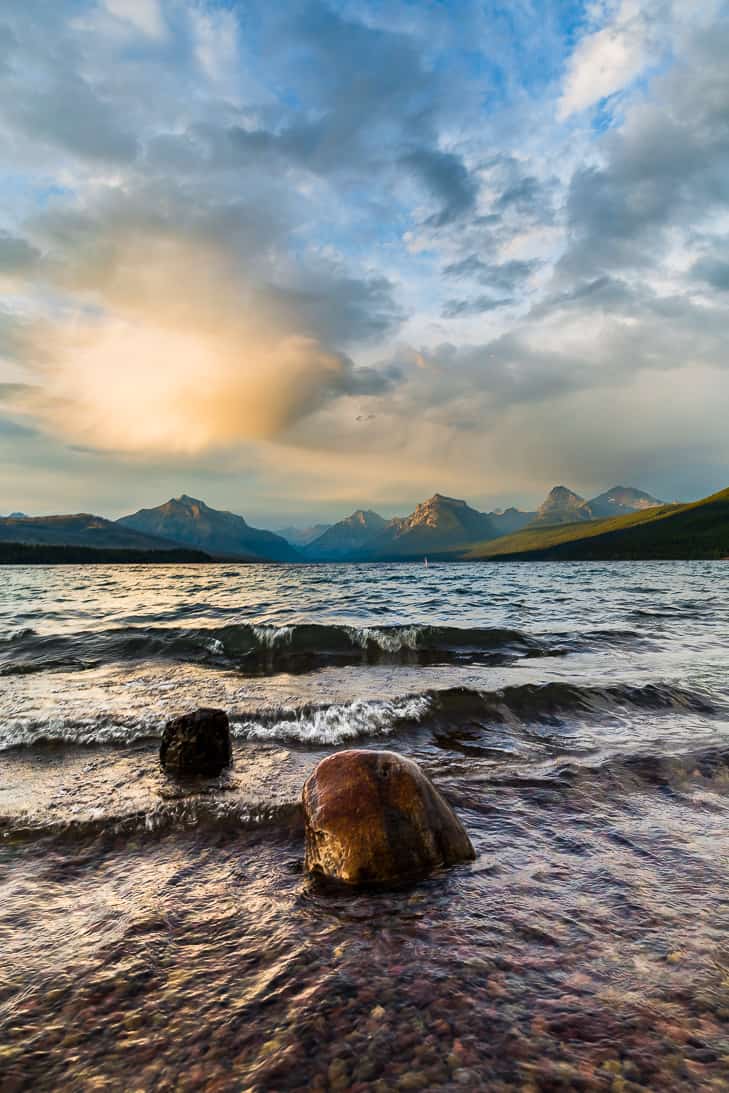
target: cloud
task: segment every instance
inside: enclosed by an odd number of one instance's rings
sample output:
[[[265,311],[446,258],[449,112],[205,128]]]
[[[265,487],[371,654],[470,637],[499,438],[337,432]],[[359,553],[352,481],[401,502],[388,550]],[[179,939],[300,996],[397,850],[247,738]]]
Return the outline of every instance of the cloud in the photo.
[[[729,291],[729,260],[706,256],[697,260],[692,267],[690,273],[693,278],[710,286],[720,291]]]
[[[637,77],[647,63],[650,25],[645,16],[641,0],[620,0],[608,17],[606,24],[584,36],[571,56],[566,75],[562,95],[558,104],[558,116],[564,120],[572,114],[586,109],[621,90]],[[608,4],[601,3],[595,7],[604,17]]]
[[[478,255],[473,254],[457,262],[447,265],[442,272],[447,276],[457,278],[472,278],[493,290],[511,295],[532,276],[541,264],[538,260],[512,260],[502,263],[484,262]]]
[[[0,14],[0,154],[11,169],[1,183],[0,277],[6,290],[0,322],[0,366],[11,420],[45,433],[2,457],[61,466],[75,498],[86,466],[88,488],[111,469],[182,466],[205,482],[255,464],[259,502],[291,493],[366,501],[404,489],[482,494],[510,482],[515,491],[579,465],[596,480],[629,477],[659,494],[676,493],[657,478],[710,477],[728,451],[713,407],[726,392],[727,292],[729,20],[720,0],[602,0],[574,5],[516,5],[506,21],[498,5],[463,2],[456,16],[448,6],[287,0],[271,5],[181,0],[25,0]],[[699,393],[713,408],[701,415]]]
[[[62,317],[38,322],[21,355],[42,381],[47,396],[37,410],[49,426],[72,441],[118,451],[189,452],[236,442],[277,436],[327,402],[336,398],[382,394],[396,381],[396,372],[359,367],[333,344],[365,341],[398,320],[386,280],[346,277],[325,261],[304,271],[275,269],[266,253],[278,229],[238,208],[234,214],[235,231],[230,231],[229,210],[199,208],[191,215],[175,205],[175,192],[166,192],[167,209],[109,190],[94,209],[50,212],[36,219],[34,229],[50,246],[43,269],[48,285],[66,296]]]
[[[511,302],[509,298],[500,299],[482,295],[474,298],[460,300],[454,299],[448,300],[443,304],[442,315],[446,318],[453,318],[465,315],[478,315],[507,306]]]
[[[238,60],[238,25],[234,11],[214,10],[206,11],[201,8],[192,8],[189,14],[195,41],[195,55],[199,64],[206,75],[213,83],[234,82]]]
[[[27,271],[39,260],[40,254],[38,250],[23,238],[0,231],[0,277],[6,274],[10,275]]]
[[[452,223],[474,209],[477,195],[477,185],[460,157],[451,152],[443,152],[438,149],[421,147],[409,152],[404,158],[403,162],[414,171],[441,206],[440,210],[427,218],[426,225],[435,228],[440,228]]]
[[[102,0],[102,7],[116,18],[131,25],[143,34],[154,39],[163,37],[165,32],[165,24],[158,0]]]
[[[668,71],[654,80],[649,93],[631,105],[620,128],[607,133],[600,143],[601,164],[577,168],[571,180],[567,203],[569,241],[556,270],[564,282],[576,279],[590,280],[613,272],[654,277],[672,248],[691,245],[691,238],[700,230],[711,232],[711,218],[720,217],[729,200],[729,136],[724,119],[729,100],[729,81],[724,52],[729,46],[729,27],[726,23],[708,30],[688,31],[681,59]]]
[[[70,20],[63,4],[50,6],[35,0],[28,0],[27,4],[8,10],[0,24],[0,52],[3,40],[8,44],[5,64],[0,61],[0,134],[5,128],[14,136],[13,161],[17,167],[18,151],[25,152],[34,163],[49,149],[96,162],[127,163],[136,157],[138,144],[103,77],[93,72],[94,64],[85,54],[79,39],[70,29]],[[25,137],[26,145],[16,145],[17,137]]]
[[[344,395],[382,393],[388,382],[372,371],[354,369],[348,357],[327,351],[313,339],[292,336],[268,337],[237,324],[208,338],[196,337],[193,331],[115,320],[94,324],[77,324],[54,331],[54,344],[46,389],[54,400],[48,411],[48,420],[70,439],[96,448],[133,452],[190,453],[235,442],[275,437],[329,400]]]

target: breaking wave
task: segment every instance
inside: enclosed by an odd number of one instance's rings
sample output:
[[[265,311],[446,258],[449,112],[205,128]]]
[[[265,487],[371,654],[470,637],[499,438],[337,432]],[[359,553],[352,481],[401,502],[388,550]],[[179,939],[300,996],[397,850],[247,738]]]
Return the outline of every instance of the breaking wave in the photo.
[[[292,706],[229,711],[233,736],[242,741],[277,741],[307,745],[335,745],[358,739],[385,737],[424,726],[442,732],[457,732],[460,727],[518,726],[536,724],[559,727],[577,719],[596,720],[632,715],[637,711],[690,713],[710,718],[719,711],[706,695],[665,684],[634,686],[585,687],[562,682],[513,686],[489,692],[460,687],[428,691],[391,700],[358,700],[339,704]],[[9,719],[0,728],[0,750],[66,743],[81,745],[128,744],[161,736],[163,723],[155,716],[109,715],[99,712],[86,719]]]
[[[326,664],[370,664],[381,663],[424,664],[438,662],[497,662],[519,657],[548,655],[552,650],[548,642],[511,629],[410,625],[359,628],[344,625],[302,624],[280,626],[243,624],[209,628],[153,627],[124,627],[102,631],[86,631],[71,635],[39,635],[31,630],[19,631],[0,646],[0,675],[28,674],[51,670],[84,670],[115,661],[161,659],[229,667],[260,673],[280,671],[304,671]]]

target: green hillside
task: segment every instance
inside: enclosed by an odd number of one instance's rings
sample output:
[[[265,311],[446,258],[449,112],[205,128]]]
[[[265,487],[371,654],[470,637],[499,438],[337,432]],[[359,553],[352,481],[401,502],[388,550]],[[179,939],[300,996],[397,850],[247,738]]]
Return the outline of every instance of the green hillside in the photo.
[[[729,557],[729,488],[697,502],[683,505],[667,505],[613,518],[545,528],[528,528],[511,536],[484,543],[472,548],[463,556],[468,559],[531,560],[709,559]]]

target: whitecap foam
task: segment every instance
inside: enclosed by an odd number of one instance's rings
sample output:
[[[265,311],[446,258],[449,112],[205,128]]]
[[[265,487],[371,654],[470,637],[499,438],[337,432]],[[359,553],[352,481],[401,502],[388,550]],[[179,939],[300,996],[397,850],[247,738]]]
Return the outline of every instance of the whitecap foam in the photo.
[[[393,701],[362,701],[301,710],[282,708],[279,713],[252,719],[235,719],[230,726],[236,738],[251,740],[282,740],[313,744],[334,745],[361,737],[390,735],[403,721],[420,722],[430,710],[431,701],[429,696],[421,695]]]
[[[0,752],[20,747],[31,747],[40,742],[62,743],[82,745],[128,744],[138,740],[159,737],[162,729],[159,718],[153,715],[138,717],[109,716],[105,711],[85,719],[58,717],[45,719],[29,718],[12,718],[5,721],[0,728]]]
[[[251,626],[251,630],[258,643],[265,648],[273,649],[277,646],[291,643],[294,631],[294,626],[282,626],[278,627],[270,625],[263,624]]]
[[[386,630],[373,627],[367,628],[348,628],[348,632],[354,644],[364,649],[372,642],[384,652],[395,653],[405,649],[417,651],[420,646],[424,630],[422,626],[414,625],[412,626],[403,626]]]

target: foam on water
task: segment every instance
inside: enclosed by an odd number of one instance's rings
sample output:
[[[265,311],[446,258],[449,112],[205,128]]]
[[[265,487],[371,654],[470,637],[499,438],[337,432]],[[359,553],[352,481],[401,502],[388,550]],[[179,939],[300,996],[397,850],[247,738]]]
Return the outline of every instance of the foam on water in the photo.
[[[418,695],[398,701],[371,702],[361,701],[315,709],[286,710],[264,717],[233,721],[232,728],[235,735],[247,740],[276,740],[312,744],[336,745],[362,737],[380,737],[390,735],[405,722],[418,723],[426,717],[431,705],[431,695]]]

